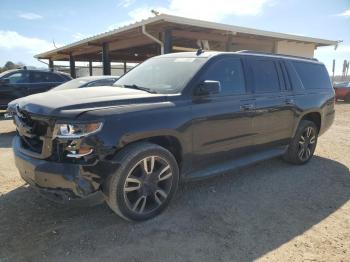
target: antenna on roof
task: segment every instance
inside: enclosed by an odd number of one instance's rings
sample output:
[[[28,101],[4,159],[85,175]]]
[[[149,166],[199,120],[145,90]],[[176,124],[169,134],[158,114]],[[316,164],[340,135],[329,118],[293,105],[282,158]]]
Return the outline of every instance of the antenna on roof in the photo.
[[[204,53],[203,49],[201,48],[199,48],[196,53],[197,56],[202,55],[200,54]]]
[[[157,16],[161,13],[159,12],[154,9],[152,9],[151,12],[152,13],[156,16]]]
[[[57,48],[54,38],[52,41],[55,48],[57,49],[58,47]]]

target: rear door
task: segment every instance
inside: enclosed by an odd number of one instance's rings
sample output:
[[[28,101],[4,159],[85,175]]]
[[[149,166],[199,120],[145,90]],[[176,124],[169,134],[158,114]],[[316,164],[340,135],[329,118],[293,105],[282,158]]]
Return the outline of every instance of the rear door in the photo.
[[[294,119],[294,97],[290,85],[284,73],[285,69],[282,60],[266,57],[251,57],[247,59],[250,66],[250,75],[251,77],[255,101],[255,114],[253,119],[254,143],[257,149],[267,149],[288,144],[293,133]]]
[[[254,100],[246,89],[245,78],[242,60],[238,57],[234,56],[230,57],[227,56],[212,62],[204,73],[200,77],[199,83],[206,80],[210,80],[219,81],[222,89],[220,94],[201,98],[194,98],[192,107],[193,117],[193,169],[201,169],[216,163],[226,161],[238,157],[247,152],[252,144],[252,115],[251,111],[254,106]]]
[[[31,71],[30,74],[30,85],[28,89],[28,93],[33,94],[44,92],[49,90],[57,86],[63,82],[63,78],[56,74],[51,72]]]

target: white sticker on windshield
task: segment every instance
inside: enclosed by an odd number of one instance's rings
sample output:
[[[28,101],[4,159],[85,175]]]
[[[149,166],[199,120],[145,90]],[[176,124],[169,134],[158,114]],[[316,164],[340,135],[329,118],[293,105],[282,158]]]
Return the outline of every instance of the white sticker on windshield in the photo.
[[[194,61],[196,59],[194,58],[177,58],[173,61],[176,62],[189,62],[190,63]]]

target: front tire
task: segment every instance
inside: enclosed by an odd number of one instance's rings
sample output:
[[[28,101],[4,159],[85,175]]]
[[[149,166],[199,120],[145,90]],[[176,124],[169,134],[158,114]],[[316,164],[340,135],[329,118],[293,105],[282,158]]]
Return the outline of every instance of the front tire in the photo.
[[[316,125],[312,122],[307,120],[302,120],[300,123],[295,135],[290,144],[286,153],[283,158],[288,162],[295,164],[301,165],[307,163],[312,157],[316,148],[318,135],[318,129]]]
[[[126,220],[141,221],[152,218],[161,213],[168,205],[177,190],[179,178],[179,169],[175,158],[168,150],[160,146],[154,144],[141,142],[128,146],[117,155],[117,160],[120,164],[117,170],[110,178],[107,185],[107,203],[114,212]]]

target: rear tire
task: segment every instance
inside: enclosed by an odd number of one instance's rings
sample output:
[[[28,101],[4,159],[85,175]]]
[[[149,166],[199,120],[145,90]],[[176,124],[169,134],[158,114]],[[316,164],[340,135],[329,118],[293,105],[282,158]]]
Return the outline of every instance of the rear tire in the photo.
[[[283,157],[285,161],[295,164],[299,165],[306,164],[312,157],[316,148],[318,135],[318,129],[316,125],[311,121],[305,120],[301,120],[301,121],[294,137],[290,143],[287,151]]]
[[[129,145],[117,155],[117,161],[120,165],[113,175],[109,179],[107,186],[107,203],[114,212],[126,220],[141,221],[152,218],[161,213],[168,205],[177,190],[179,178],[179,171],[177,163],[174,156],[166,149],[160,146],[149,143],[144,142]]]

